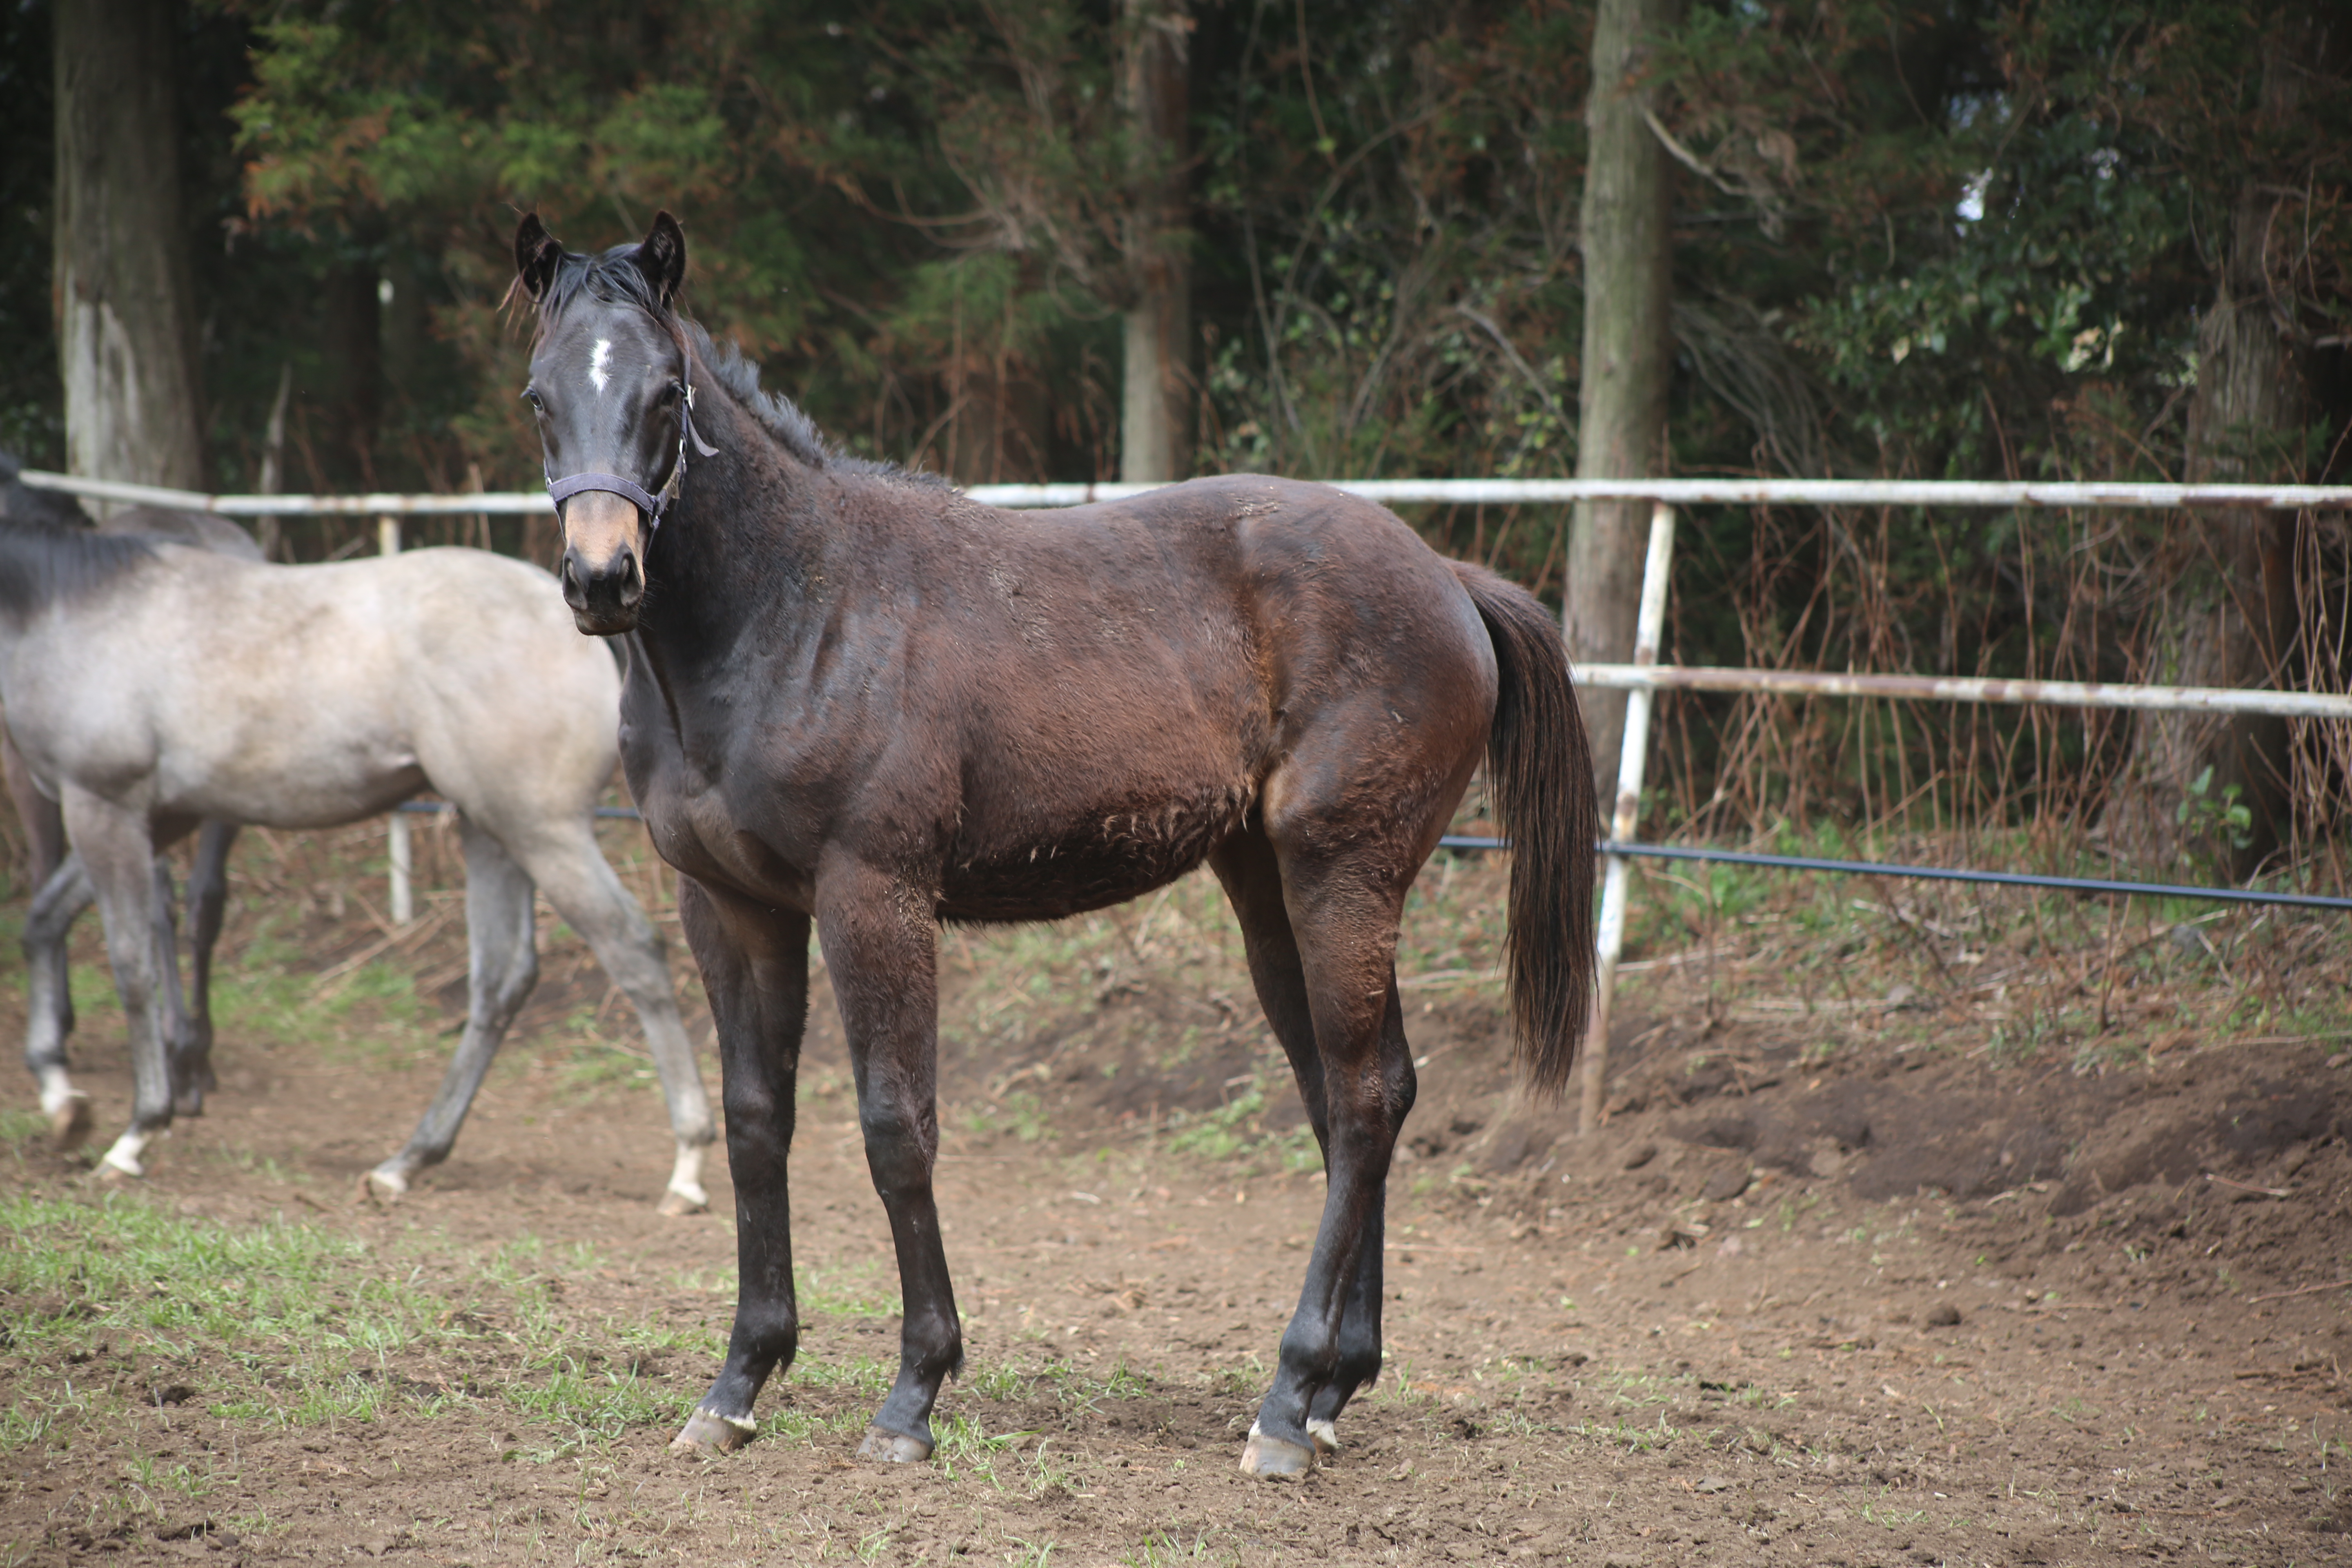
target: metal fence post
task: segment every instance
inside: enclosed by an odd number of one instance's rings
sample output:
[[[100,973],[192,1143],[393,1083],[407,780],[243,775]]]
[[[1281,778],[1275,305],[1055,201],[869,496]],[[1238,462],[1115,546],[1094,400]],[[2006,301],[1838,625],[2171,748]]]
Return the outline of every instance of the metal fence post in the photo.
[[[391,920],[395,927],[405,927],[413,920],[412,868],[412,847],[409,821],[395,810],[388,820],[389,900]],[[378,519],[380,552],[387,556],[398,553],[401,547],[401,525],[398,517],[385,514]]]
[[[1585,1045],[1579,1124],[1580,1134],[1591,1134],[1601,1122],[1614,980],[1622,943],[1629,861],[1623,855],[1607,855],[1598,937],[1598,966],[1591,1023]],[[1638,616],[1633,663],[1637,668],[1655,666],[1661,640],[1673,544],[1675,511],[1662,501],[1654,507]],[[1628,692],[1617,793],[1610,836],[1612,842],[1631,841],[1636,829],[1654,696],[1648,689],[1639,687]]]

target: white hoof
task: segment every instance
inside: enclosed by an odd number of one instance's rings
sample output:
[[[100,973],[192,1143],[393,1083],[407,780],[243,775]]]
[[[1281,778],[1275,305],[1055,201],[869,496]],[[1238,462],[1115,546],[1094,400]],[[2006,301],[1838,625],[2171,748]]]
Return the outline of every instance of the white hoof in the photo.
[[[658,1210],[662,1215],[674,1217],[708,1212],[709,1205],[709,1195],[698,1179],[705,1152],[702,1146],[681,1142],[677,1146],[673,1172]]]
[[[71,1149],[86,1140],[92,1127],[93,1116],[89,1095],[74,1088],[62,1067],[52,1066],[38,1069],[41,1110],[48,1121],[54,1142],[58,1149]]]
[[[1337,1453],[1340,1447],[1334,1422],[1327,1419],[1310,1419],[1307,1424],[1307,1430],[1318,1458],[1327,1458]]]
[[[126,1131],[110,1148],[100,1162],[99,1173],[103,1177],[110,1173],[119,1178],[142,1179],[146,1173],[140,1156],[149,1140],[148,1135]]]
[[[394,1167],[381,1166],[367,1173],[362,1179],[362,1196],[394,1203],[405,1195],[410,1189],[410,1184],[405,1174]]]
[[[44,1104],[50,1129],[53,1145],[60,1151],[76,1149],[88,1139],[95,1121],[89,1095],[73,1090],[58,1105]]]

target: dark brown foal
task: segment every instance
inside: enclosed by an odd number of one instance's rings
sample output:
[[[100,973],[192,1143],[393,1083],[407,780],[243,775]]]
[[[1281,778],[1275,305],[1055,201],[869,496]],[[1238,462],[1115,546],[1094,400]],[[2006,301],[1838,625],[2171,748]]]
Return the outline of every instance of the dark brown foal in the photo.
[[[842,456],[674,309],[685,241],[666,214],[643,242],[592,258],[564,253],[532,217],[518,234],[519,286],[539,310],[530,390],[565,533],[562,589],[583,631],[631,637],[622,750],[656,847],[681,872],[680,906],[717,1019],[738,1221],[741,1290],[726,1363],[673,1447],[722,1452],[749,1440],[759,1389],[796,1351],[786,1171],[814,926],[849,1037],[868,1163],[896,1242],[904,1309],[901,1368],[860,1453],[901,1461],[931,1454],[930,1410],[963,1351],[934,1199],[937,931],[940,921],[1053,919],[1134,898],[1207,862],[1237,910],[1258,994],[1295,1071],[1330,1175],[1326,1208],[1276,1374],[1241,1460],[1253,1474],[1295,1474],[1337,1446],[1336,1417],[1379,1371],[1382,1201],[1392,1146],[1415,1094],[1392,963],[1402,903],[1483,757],[1515,841],[1509,948],[1519,1058],[1538,1089],[1560,1086],[1589,1005],[1594,812],[1585,744],[1556,624],[1533,598],[1484,570],[1442,560],[1391,513],[1327,488],[1252,476],[1198,480],[1129,501],[1048,514],[984,509],[935,480]]]

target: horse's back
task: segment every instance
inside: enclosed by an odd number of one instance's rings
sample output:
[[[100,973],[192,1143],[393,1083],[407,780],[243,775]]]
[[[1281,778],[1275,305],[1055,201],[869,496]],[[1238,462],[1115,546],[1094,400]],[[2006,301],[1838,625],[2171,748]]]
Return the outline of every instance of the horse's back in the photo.
[[[369,815],[427,784],[462,796],[555,791],[583,807],[609,773],[615,747],[617,680],[607,655],[572,630],[552,580],[539,569],[481,551],[438,549],[310,566],[269,565],[187,545],[156,542],[153,561],[59,627],[67,641],[47,661],[66,716],[39,740],[48,771],[113,795],[137,789],[162,809],[289,826],[317,826]]]

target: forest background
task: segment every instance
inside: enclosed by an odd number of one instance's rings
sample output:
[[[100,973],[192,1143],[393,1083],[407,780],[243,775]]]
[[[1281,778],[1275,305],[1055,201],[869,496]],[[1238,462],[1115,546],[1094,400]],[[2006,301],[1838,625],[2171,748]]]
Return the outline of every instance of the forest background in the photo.
[[[1642,464],[1655,472],[1968,478],[2341,479],[2352,421],[2352,40],[2332,7],[2291,2],[1543,0],[873,0],[190,2],[165,40],[204,482],[223,489],[499,489],[536,484],[519,324],[502,310],[516,216],[535,209],[576,249],[634,239],[664,206],[685,220],[694,256],[688,305],[846,447],[978,482],[1257,470],[1314,478],[1576,474],[1597,230],[1590,171],[1612,110],[1656,166],[1661,398]],[[2345,688],[2347,552],[2341,517],[1699,510],[1689,519],[1668,657],[1679,661]],[[1653,831],[2011,832],[2036,857],[2331,868],[2346,765],[2327,726],[2207,727],[2063,714],[1683,697],[1670,703]],[[58,13],[49,0],[14,0],[0,27],[0,446],[46,467],[68,458],[58,337]],[[1559,603],[1578,524],[1558,508],[1425,509],[1411,518],[1440,549],[1485,561]],[[528,520],[448,519],[411,531],[546,558],[552,528]],[[365,546],[352,521],[290,523],[272,542],[283,559],[317,559]],[[1129,381],[1150,363],[1166,416],[1146,432]]]

